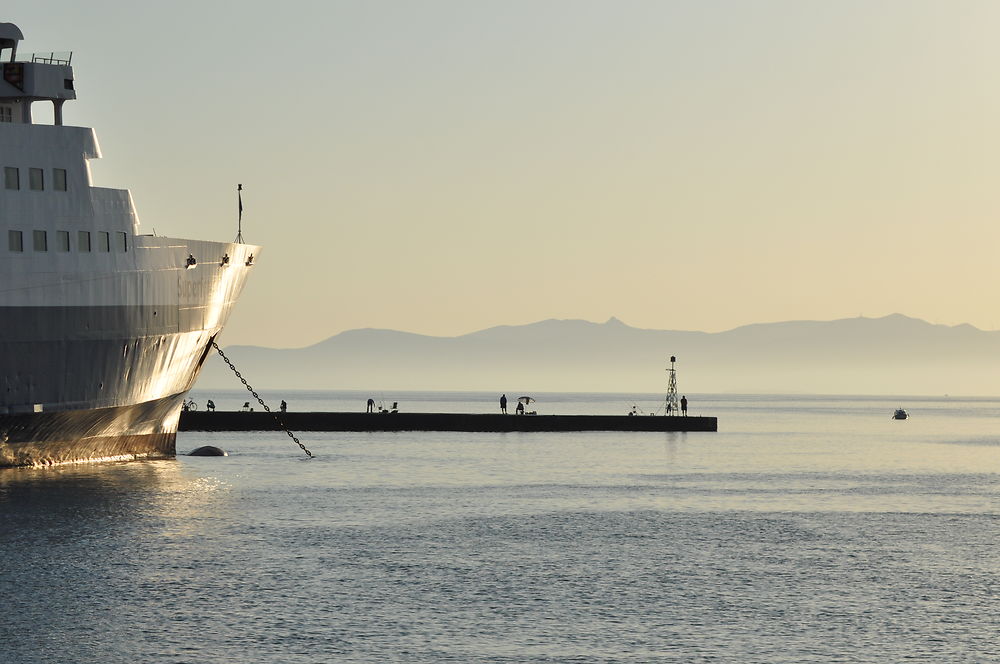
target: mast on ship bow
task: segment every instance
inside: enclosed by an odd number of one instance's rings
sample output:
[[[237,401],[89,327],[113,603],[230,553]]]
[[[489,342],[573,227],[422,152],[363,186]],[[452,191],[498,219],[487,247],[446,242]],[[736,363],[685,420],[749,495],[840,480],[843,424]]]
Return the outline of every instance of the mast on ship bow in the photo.
[[[241,227],[243,208],[241,193],[242,191],[242,184],[238,184],[238,232],[234,243],[244,244]]]

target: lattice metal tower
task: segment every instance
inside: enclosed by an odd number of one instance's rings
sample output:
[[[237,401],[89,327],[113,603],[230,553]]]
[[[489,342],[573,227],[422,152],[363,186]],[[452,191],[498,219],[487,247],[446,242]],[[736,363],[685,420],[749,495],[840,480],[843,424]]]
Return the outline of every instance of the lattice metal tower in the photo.
[[[671,364],[669,369],[667,369],[668,375],[668,384],[665,402],[665,415],[680,415],[680,407],[678,395],[676,373],[675,364],[676,360],[676,356],[670,356],[670,362]]]

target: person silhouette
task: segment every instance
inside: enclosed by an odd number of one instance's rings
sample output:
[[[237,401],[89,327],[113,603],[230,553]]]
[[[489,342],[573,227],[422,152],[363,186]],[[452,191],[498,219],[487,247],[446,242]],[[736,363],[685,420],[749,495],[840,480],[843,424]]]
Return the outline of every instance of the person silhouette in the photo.
[[[287,404],[285,400],[281,400],[280,405],[280,411],[283,413],[287,411]]]
[[[687,415],[688,401],[685,396],[682,396],[680,403],[681,407],[682,415],[685,416]]]
[[[504,393],[500,398],[499,402],[500,406],[500,409],[503,414],[507,414],[507,399]]]
[[[367,403],[367,413],[373,413],[374,411],[375,406],[375,402],[373,398],[368,398]]]

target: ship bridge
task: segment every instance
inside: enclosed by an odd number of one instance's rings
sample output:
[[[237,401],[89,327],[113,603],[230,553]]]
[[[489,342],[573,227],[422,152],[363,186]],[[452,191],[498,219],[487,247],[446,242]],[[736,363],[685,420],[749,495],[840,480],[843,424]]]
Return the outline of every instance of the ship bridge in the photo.
[[[11,23],[0,23],[0,62],[2,66],[2,79],[0,83],[0,123],[32,124],[31,104],[37,101],[50,101],[53,105],[54,124],[63,125],[62,107],[65,100],[76,99],[71,65],[72,53],[54,53],[34,54],[20,59],[17,54],[18,43],[24,38],[18,27]]]

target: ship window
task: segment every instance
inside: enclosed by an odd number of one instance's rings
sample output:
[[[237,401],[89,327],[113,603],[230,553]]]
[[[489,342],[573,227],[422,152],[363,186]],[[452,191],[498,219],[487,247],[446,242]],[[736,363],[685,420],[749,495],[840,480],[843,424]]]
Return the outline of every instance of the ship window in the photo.
[[[74,83],[73,79],[64,79],[64,89],[69,90],[73,90],[74,88]]]
[[[35,230],[33,233],[33,243],[34,251],[39,252],[44,252],[48,251],[47,232],[43,230]]]
[[[127,252],[127,234],[124,232],[115,232],[115,248],[116,252]]]
[[[92,252],[91,243],[91,239],[90,232],[86,231],[78,231],[78,251],[83,252]]]
[[[29,189],[39,191],[44,189],[44,171],[40,168],[29,168]]]
[[[19,169],[15,167],[4,167],[5,184],[5,188],[9,190],[17,190],[20,188],[19,177]]]
[[[109,232],[104,231],[100,231],[98,234],[98,252],[110,252],[110,236]]]
[[[9,230],[8,235],[9,250],[16,252],[23,252],[23,238],[22,231],[16,230]]]
[[[10,106],[0,106],[0,123],[13,123],[13,108]]]
[[[68,231],[57,231],[56,240],[56,250],[62,252],[66,252],[70,251],[70,235]]]
[[[55,168],[53,171],[53,188],[58,191],[67,191],[67,182],[66,171],[65,169]]]

